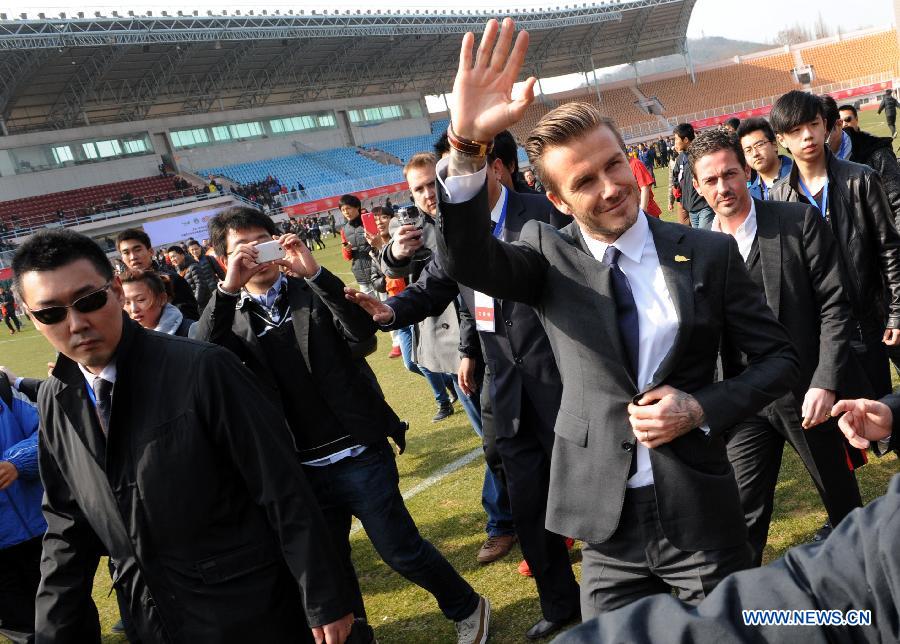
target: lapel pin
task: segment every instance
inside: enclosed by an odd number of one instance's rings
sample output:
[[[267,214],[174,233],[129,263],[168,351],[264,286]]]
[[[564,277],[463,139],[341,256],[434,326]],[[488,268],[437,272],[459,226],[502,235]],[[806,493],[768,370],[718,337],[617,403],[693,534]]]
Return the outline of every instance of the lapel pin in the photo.
[[[677,262],[681,263],[690,261],[690,258],[686,257],[682,255],[676,255],[674,259]]]

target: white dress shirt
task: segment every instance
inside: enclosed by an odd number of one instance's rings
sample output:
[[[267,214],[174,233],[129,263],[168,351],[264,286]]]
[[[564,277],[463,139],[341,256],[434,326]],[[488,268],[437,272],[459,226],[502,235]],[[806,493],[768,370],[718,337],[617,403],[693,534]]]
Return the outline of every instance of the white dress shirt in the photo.
[[[117,374],[117,369],[115,360],[113,360],[103,368],[100,374],[96,375],[92,373],[79,363],[78,362],[78,367],[82,373],[89,387],[93,390],[94,381],[99,377],[115,385]]]
[[[749,213],[745,220],[736,230],[732,236],[737,243],[741,255],[745,262],[746,262],[752,248],[753,242],[757,234],[757,220],[755,208],[755,203],[751,198],[751,205]],[[716,215],[711,226],[712,231],[725,233],[722,229],[720,220],[718,215]]]
[[[639,341],[638,388],[643,391],[652,381],[657,370],[674,345],[679,325],[676,309],[664,277],[646,215],[641,210],[635,223],[612,244],[621,252],[618,265],[629,280],[638,313],[639,327]],[[437,164],[437,179],[446,194],[448,203],[462,203],[475,197],[483,185],[486,174],[486,167],[471,175],[446,177],[449,159],[444,158]],[[654,480],[647,448],[637,442],[637,472],[627,481],[627,486],[633,488],[652,484]],[[588,250],[597,261],[601,261],[609,244],[591,238],[581,230]]]

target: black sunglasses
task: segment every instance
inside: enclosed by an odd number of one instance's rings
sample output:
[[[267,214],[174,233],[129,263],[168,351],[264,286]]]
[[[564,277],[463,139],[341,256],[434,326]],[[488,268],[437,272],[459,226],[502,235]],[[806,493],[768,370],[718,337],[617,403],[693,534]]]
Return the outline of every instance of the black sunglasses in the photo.
[[[90,313],[96,311],[105,306],[108,300],[108,293],[111,283],[108,282],[102,287],[75,300],[71,305],[65,306],[53,306],[35,310],[30,310],[31,315],[38,321],[45,325],[52,325],[57,324],[65,320],[68,314],[68,309],[73,308],[81,313]]]

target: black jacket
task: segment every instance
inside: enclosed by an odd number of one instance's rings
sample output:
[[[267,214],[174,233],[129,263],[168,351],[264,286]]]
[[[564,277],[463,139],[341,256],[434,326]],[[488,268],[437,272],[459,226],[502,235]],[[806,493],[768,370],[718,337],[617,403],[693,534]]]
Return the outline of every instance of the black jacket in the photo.
[[[888,137],[877,137],[865,132],[859,131],[852,128],[846,128],[842,131],[848,134],[852,144],[852,150],[849,160],[853,162],[869,166],[877,172],[882,181],[883,188],[891,205],[895,223],[900,226],[900,167],[892,147],[892,139]]]
[[[384,399],[374,375],[365,360],[354,357],[349,343],[363,343],[373,337],[377,328],[369,315],[344,297],[344,284],[323,267],[320,275],[313,281],[288,278],[288,293],[292,322],[300,350],[321,398],[345,428],[363,445],[375,444],[389,435],[401,449],[405,446],[404,426]],[[195,328],[193,337],[229,348],[255,374],[256,380],[272,401],[281,405],[280,393],[257,337],[250,325],[248,301],[242,307],[238,298],[225,295],[217,289]]]
[[[161,264],[154,261],[152,265],[153,270],[161,274],[167,275],[171,280],[173,288],[174,296],[171,303],[179,309],[185,317],[194,320],[200,319],[200,311],[193,291],[185,279],[181,277],[175,269],[165,264]]]
[[[196,261],[200,271],[203,281],[206,285],[210,296],[217,287],[219,279],[224,279],[224,272],[221,267],[215,259],[208,255],[201,255],[200,259]]]
[[[900,236],[895,225],[891,208],[877,173],[869,167],[836,159],[826,148],[828,180],[828,219],[837,242],[844,279],[844,288],[851,305],[852,316],[856,322],[877,327],[900,328]],[[798,167],[795,163],[790,174],[777,182],[772,188],[771,199],[776,201],[805,202],[799,187]],[[890,296],[885,307],[885,290]]]
[[[766,301],[791,338],[799,358],[800,376],[792,390],[793,406],[799,411],[807,390],[812,387],[837,391],[839,397],[846,397],[844,385],[858,386],[859,378],[853,367],[849,344],[852,330],[849,305],[842,286],[837,246],[827,225],[817,211],[810,206],[755,200],[759,257]],[[734,377],[744,369],[729,346],[729,338],[726,334],[723,345],[723,371],[726,378]]]
[[[897,109],[898,101],[892,96],[885,96],[879,104],[878,113],[879,115],[884,110],[886,117],[891,118],[895,117]]]
[[[109,438],[102,433],[82,375],[75,362],[60,354],[52,377],[39,388],[39,407],[41,418],[40,472],[46,492],[44,512],[48,523],[36,610],[37,642],[49,644],[100,642],[99,622],[90,596],[100,555],[108,553],[113,563],[116,586],[125,599],[134,629],[147,642],[293,641],[304,628],[303,607],[311,624],[329,623],[351,611],[329,541],[321,538],[326,528],[293,450],[281,411],[265,399],[254,378],[230,352],[211,345],[149,331],[126,319],[117,355]]]
[[[204,308],[211,296],[211,291],[207,277],[203,275],[203,270],[201,266],[198,262],[191,260],[188,264],[181,269],[180,273],[188,284],[200,309]]]
[[[538,316],[531,307],[509,300],[495,303],[495,332],[479,332],[483,354],[490,376],[486,379],[497,437],[515,437],[519,427],[523,395],[532,401],[531,407],[538,415],[534,426],[552,432],[561,400],[562,384],[549,341]],[[469,313],[475,310],[475,291],[450,278],[442,268],[440,256],[436,256],[423,272],[418,281],[385,302],[395,311],[395,319],[390,328],[402,328],[442,311],[461,293]],[[529,221],[536,220],[558,228],[571,222],[571,218],[559,213],[543,195],[509,192],[504,237],[508,242],[518,239],[523,226]],[[461,323],[461,346],[470,347],[478,343],[467,338],[467,330],[474,327]]]

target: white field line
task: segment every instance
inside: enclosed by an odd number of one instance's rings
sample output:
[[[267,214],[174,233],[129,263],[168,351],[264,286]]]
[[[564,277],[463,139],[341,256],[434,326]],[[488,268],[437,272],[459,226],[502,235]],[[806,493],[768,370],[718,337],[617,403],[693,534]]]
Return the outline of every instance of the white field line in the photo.
[[[402,498],[407,501],[420,493],[436,484],[451,474],[464,467],[478,458],[483,456],[483,448],[479,447],[446,465],[425,479],[402,494]],[[350,533],[351,536],[359,532],[362,528],[361,523],[355,518]]]

